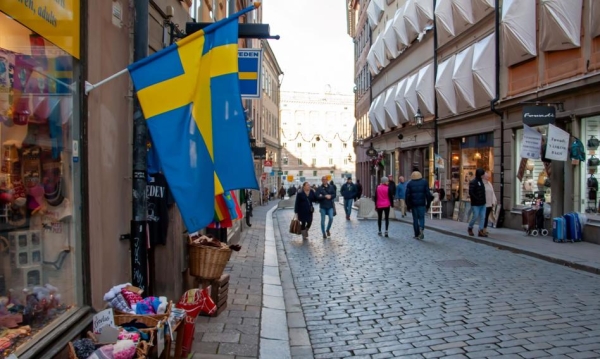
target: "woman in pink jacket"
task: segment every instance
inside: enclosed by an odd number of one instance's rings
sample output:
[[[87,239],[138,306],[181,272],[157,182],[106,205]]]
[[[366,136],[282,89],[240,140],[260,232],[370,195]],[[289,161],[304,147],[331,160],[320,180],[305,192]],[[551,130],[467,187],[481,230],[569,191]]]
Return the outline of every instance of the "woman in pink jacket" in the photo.
[[[382,215],[385,214],[385,237],[388,237],[389,219],[390,208],[393,202],[393,195],[390,191],[388,186],[389,180],[387,177],[381,177],[381,183],[376,189],[374,201],[378,216],[378,235],[381,236],[382,234],[381,230],[382,222]]]

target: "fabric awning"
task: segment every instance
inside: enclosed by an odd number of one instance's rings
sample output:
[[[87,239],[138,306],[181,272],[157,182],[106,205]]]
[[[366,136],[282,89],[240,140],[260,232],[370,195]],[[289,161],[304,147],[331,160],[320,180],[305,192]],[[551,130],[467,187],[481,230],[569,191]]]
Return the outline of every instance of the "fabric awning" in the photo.
[[[396,87],[395,85],[387,89],[385,93],[384,105],[385,113],[385,124],[386,129],[390,129],[391,127],[395,127],[399,125],[398,116],[395,100]]]
[[[450,111],[450,112],[457,115],[457,109],[456,96],[453,82],[452,77],[454,69],[455,59],[455,54],[448,59],[438,64],[438,68],[435,88],[437,94],[442,101]]]
[[[380,73],[375,56],[374,46],[371,46],[371,47],[368,52],[366,60],[371,74],[373,76],[374,76]]]
[[[501,20],[503,49],[505,60],[505,65],[511,66],[537,56],[536,39],[536,0],[504,0],[502,11],[502,22]]]
[[[416,88],[416,92],[418,97],[419,107],[421,108],[423,115],[433,115],[435,112],[435,103],[434,80],[434,70],[433,65],[434,64],[430,63],[419,70]]]
[[[415,0],[407,0],[404,6],[404,12],[403,16],[405,23],[406,30],[409,42],[410,43],[415,40],[418,36],[420,32],[420,28],[419,19],[416,8]]]
[[[385,44],[384,43],[382,34],[380,34],[376,39],[373,45],[375,57],[377,65],[380,70],[386,67],[390,62],[386,54]]]
[[[393,20],[391,20],[386,23],[386,26],[383,35],[383,40],[387,54],[389,59],[395,59],[400,53],[398,46],[398,40],[395,32],[392,26]]]
[[[368,113],[368,117],[372,127],[373,127],[374,132],[378,132],[380,131],[375,112],[375,110],[377,103],[377,99],[375,99],[371,104]]]
[[[495,1],[493,0],[474,0],[472,1],[473,9],[473,13],[475,22],[479,21],[480,20],[484,17],[491,12],[493,12],[495,7]]]
[[[472,2],[472,0],[452,0],[453,14],[454,22],[457,27],[467,26],[475,23]]]
[[[591,26],[590,24],[592,37],[596,37],[600,36],[600,2],[596,0],[597,1],[591,1]]]
[[[582,0],[569,0],[568,2],[563,0],[540,0],[540,16],[541,20],[540,37],[540,50],[545,51],[552,51],[563,50],[580,47],[582,8]]]
[[[439,29],[446,33],[452,37],[456,36],[455,35],[454,23],[452,11],[452,0],[438,0],[434,12],[437,20],[437,24],[439,24]]]
[[[419,20],[420,28],[420,32],[424,32],[426,27],[433,26],[434,13],[433,10],[433,0],[416,0],[415,4]]]
[[[384,0],[370,0],[367,10],[368,21],[371,29],[375,29],[379,23],[379,22],[383,16],[385,7]]]
[[[408,35],[404,18],[404,5],[400,6],[394,16],[392,26],[395,32],[397,39],[399,43],[398,48],[402,51],[412,43],[409,40]]]
[[[404,78],[398,82],[396,86],[395,101],[397,108],[397,112],[399,119],[399,124],[408,122],[408,116],[406,102],[404,96],[407,82],[406,78]]]
[[[475,108],[475,98],[473,86],[473,77],[472,70],[474,47],[471,46],[466,49],[458,53],[456,56],[452,80],[457,94],[457,104],[461,107],[465,105],[471,108]]]
[[[407,78],[406,86],[405,90],[404,97],[407,107],[407,118],[412,118],[417,112],[418,108],[418,102],[416,90],[417,81],[418,77],[418,73],[415,73]]]
[[[487,37],[474,44],[472,72],[475,80],[475,84],[486,92],[489,99],[493,99],[495,95],[496,78],[495,73],[495,41],[494,34],[492,34]]]
[[[385,101],[384,94],[381,94],[377,97],[375,109],[375,113],[378,125],[379,126],[380,130],[384,130],[386,128],[385,123],[385,110],[384,103]]]

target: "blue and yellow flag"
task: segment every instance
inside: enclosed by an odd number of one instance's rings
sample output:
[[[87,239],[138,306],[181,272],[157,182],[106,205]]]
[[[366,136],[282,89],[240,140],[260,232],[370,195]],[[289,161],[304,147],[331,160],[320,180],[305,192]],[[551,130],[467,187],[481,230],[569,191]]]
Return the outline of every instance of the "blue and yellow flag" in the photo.
[[[215,23],[144,59],[129,66],[129,71],[164,173],[188,231],[192,233],[203,228],[212,221],[215,213],[215,196],[229,190],[248,188],[258,189],[239,86],[238,67],[238,17],[254,9],[257,4]]]

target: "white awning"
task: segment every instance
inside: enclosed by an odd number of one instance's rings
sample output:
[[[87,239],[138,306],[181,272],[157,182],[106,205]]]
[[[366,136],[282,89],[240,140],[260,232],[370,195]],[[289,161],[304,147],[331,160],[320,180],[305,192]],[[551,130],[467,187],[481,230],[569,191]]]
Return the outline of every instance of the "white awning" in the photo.
[[[380,70],[388,65],[390,62],[386,54],[385,43],[384,45],[382,33],[376,39],[373,45],[375,57],[377,65]]]
[[[505,61],[505,65],[510,66],[532,58],[537,56],[536,39],[536,0],[504,0],[502,11],[502,40],[504,51]]]
[[[591,3],[591,11],[590,9],[591,15],[591,33],[594,38],[598,36],[600,36],[600,2],[596,0],[597,1],[590,1]]]
[[[435,112],[435,103],[434,80],[434,71],[433,64],[431,63],[419,69],[417,84],[416,87],[416,92],[418,96],[419,105],[424,115],[433,115]]]
[[[385,101],[384,94],[380,94],[377,98],[375,108],[375,113],[378,125],[380,129],[380,130],[384,130],[386,128],[385,123],[385,110],[384,103]]]
[[[452,12],[452,0],[438,0],[434,11],[437,21],[438,26],[439,24],[439,29],[446,33],[452,37],[456,35],[455,33],[453,16]]]
[[[405,123],[409,121],[408,116],[406,102],[404,96],[407,82],[406,78],[404,78],[398,82],[396,86],[395,101],[397,108],[397,112],[399,119],[399,123]]]
[[[492,34],[487,37],[474,44],[473,61],[472,70],[475,81],[476,84],[487,93],[489,99],[493,99],[495,96],[495,86],[496,82],[495,71],[495,41],[494,34]]]
[[[473,77],[472,68],[474,47],[470,46],[456,55],[455,64],[452,78],[457,95],[458,105],[467,106],[470,108],[475,108],[475,97],[473,87]]]
[[[407,106],[407,116],[410,120],[417,112],[418,108],[418,102],[416,90],[417,81],[418,77],[418,73],[415,73],[407,78],[406,86],[404,94],[404,98]]]
[[[371,104],[368,113],[368,117],[372,127],[373,127],[374,132],[378,132],[380,131],[375,112],[375,110],[377,103],[377,99],[375,99]]]
[[[455,61],[455,54],[448,59],[438,65],[437,75],[435,88],[438,95],[442,100],[446,106],[453,114],[457,114],[457,109],[456,96],[453,82],[452,77],[454,69]]]
[[[540,39],[540,51],[552,51],[563,50],[580,47],[581,26],[582,12],[582,0],[569,0],[568,2],[563,0],[540,0],[540,16],[541,20]]]
[[[453,14],[454,22],[457,28],[471,25],[475,23],[472,2],[472,0],[452,0]]]
[[[400,53],[398,46],[398,40],[395,32],[392,26],[393,20],[389,20],[386,24],[385,30],[383,34],[383,40],[388,58],[391,59],[395,59]]]
[[[416,0],[415,4],[419,20],[420,28],[420,32],[424,32],[425,28],[433,25],[433,19],[434,14],[433,10],[433,0]]]
[[[384,107],[385,109],[385,118],[386,130],[391,128],[399,125],[398,115],[395,100],[396,86],[391,86],[385,93]]]
[[[370,0],[367,10],[368,21],[371,29],[375,29],[379,23],[379,22],[383,16],[385,7],[384,0]]]
[[[404,5],[401,5],[396,12],[393,19],[392,27],[394,30],[397,37],[398,45],[399,50],[403,51],[406,47],[410,46],[411,42],[409,40],[405,22],[404,17]]]
[[[368,52],[366,60],[371,74],[374,76],[378,74],[380,72],[378,66],[377,67],[377,62],[375,57],[374,46],[371,46],[371,47]]]
[[[493,0],[474,0],[472,1],[473,9],[473,13],[475,21],[476,22],[480,20],[484,17],[491,12],[493,12],[495,7],[495,1]]]
[[[419,19],[416,8],[415,0],[407,0],[404,6],[404,12],[403,16],[405,23],[406,30],[409,42],[410,43],[415,40],[418,36],[420,32],[420,28]]]

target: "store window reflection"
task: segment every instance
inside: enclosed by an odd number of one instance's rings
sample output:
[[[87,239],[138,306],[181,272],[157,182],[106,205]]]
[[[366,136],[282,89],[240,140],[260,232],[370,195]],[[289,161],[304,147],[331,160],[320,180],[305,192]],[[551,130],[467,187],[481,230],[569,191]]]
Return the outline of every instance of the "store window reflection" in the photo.
[[[538,159],[523,159],[521,156],[521,150],[523,138],[523,129],[518,129],[515,134],[516,145],[515,168],[519,169],[519,173],[522,173],[522,179],[516,183],[516,200],[514,204],[518,207],[527,206],[531,206],[536,200],[541,200],[547,203],[551,203],[551,185],[548,173],[549,172],[551,160],[543,161],[543,155]],[[542,134],[542,148],[544,148],[547,134],[547,126],[531,127]]]
[[[586,161],[579,163],[581,183],[580,188],[581,207],[580,211],[592,216],[591,218],[598,219],[600,216],[600,204],[598,196],[599,187],[598,170],[600,163],[600,154],[598,151],[600,144],[600,115],[593,117],[582,119],[582,136],[581,140],[585,148],[585,153]]]
[[[0,140],[1,144],[0,193],[0,356],[12,352],[30,340],[44,335],[43,328],[68,314],[79,304],[81,286],[78,281],[80,244],[75,232],[74,203],[79,203],[74,191],[71,149],[76,98],[72,90],[74,61],[71,56],[0,12]]]

